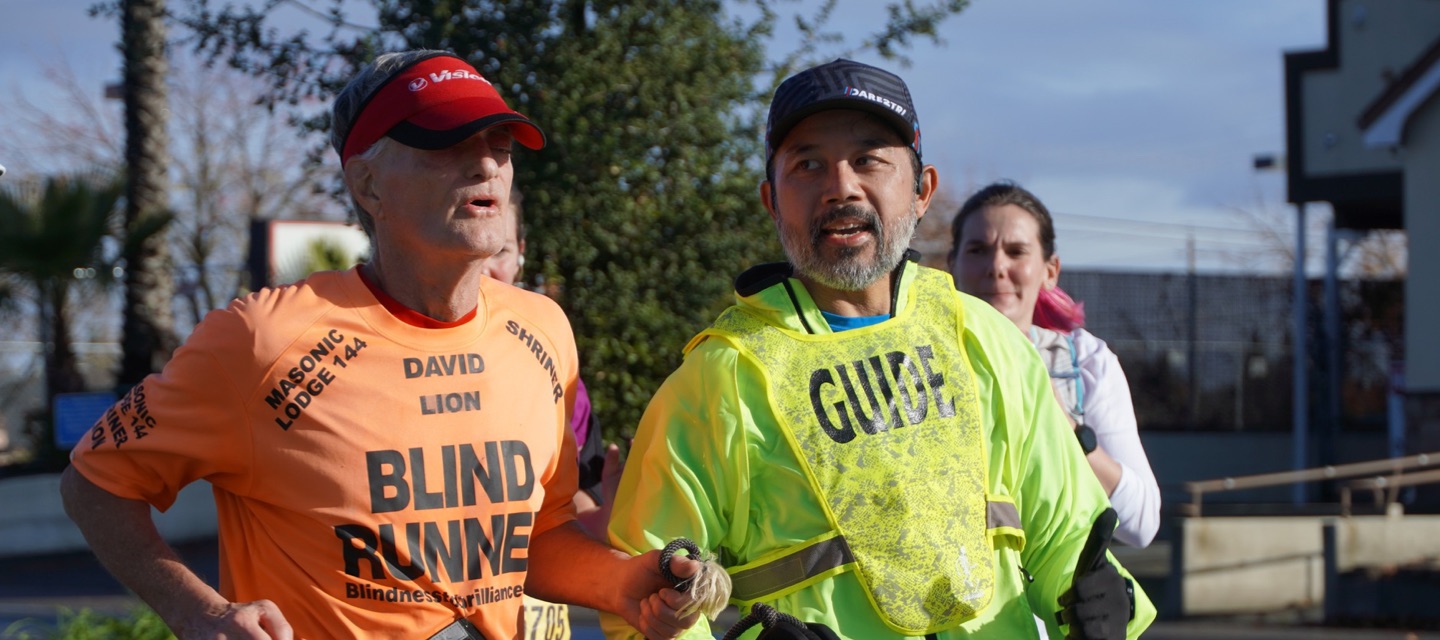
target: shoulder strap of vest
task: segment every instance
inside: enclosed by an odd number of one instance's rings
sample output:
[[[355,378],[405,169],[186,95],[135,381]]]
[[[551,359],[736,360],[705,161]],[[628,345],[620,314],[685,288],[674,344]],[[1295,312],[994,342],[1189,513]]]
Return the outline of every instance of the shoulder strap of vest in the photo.
[[[1050,330],[1042,330],[1032,326],[1030,333],[1030,337],[1047,368],[1052,384],[1056,389],[1064,408],[1079,425],[1084,425],[1084,385],[1073,335]]]
[[[1071,369],[1074,373],[1073,382],[1076,396],[1074,409],[1077,421],[1080,425],[1084,426],[1085,402],[1084,383],[1073,333],[1064,335],[1071,362]]]

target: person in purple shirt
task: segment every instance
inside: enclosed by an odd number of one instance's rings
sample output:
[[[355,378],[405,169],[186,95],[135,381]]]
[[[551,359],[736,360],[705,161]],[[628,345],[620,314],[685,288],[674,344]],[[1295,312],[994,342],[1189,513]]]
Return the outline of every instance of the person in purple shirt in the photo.
[[[579,489],[573,499],[579,521],[591,536],[605,542],[611,506],[623,467],[618,446],[605,443],[583,379],[577,378],[577,386],[570,424],[576,445]],[[522,193],[512,187],[507,218],[508,233],[504,248],[484,263],[487,275],[497,280],[519,286],[520,277],[523,272],[525,244],[525,226],[523,222]],[[564,640],[571,638],[570,612],[568,606],[539,600],[526,595],[524,607],[526,637],[550,638]]]
[[[574,499],[580,522],[596,539],[605,540],[610,505],[623,468],[618,445],[604,443],[584,381],[579,379],[571,420],[571,427],[576,444],[579,473],[579,489]],[[523,220],[522,193],[512,188],[508,220],[509,232],[504,248],[484,263],[488,275],[497,280],[517,285],[523,272],[526,230]]]

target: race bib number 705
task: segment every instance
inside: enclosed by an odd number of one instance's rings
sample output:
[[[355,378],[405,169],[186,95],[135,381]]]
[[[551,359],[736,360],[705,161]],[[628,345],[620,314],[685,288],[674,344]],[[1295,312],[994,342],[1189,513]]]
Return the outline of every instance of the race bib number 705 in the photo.
[[[525,625],[524,636],[525,640],[571,640],[571,635],[568,606],[541,601],[526,595],[524,599],[525,617]]]

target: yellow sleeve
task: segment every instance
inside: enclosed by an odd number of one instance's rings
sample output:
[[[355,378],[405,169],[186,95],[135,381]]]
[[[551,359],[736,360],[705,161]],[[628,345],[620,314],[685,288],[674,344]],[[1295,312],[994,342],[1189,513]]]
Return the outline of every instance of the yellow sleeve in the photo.
[[[736,352],[713,339],[690,353],[683,365],[666,380],[645,410],[630,451],[609,522],[610,544],[633,555],[660,548],[677,537],[687,537],[703,549],[724,556],[726,547],[737,548],[747,511],[749,489],[744,429],[748,419],[735,384]],[[601,615],[602,628],[608,638],[639,638],[639,633],[617,616]],[[703,618],[682,637],[712,639],[708,625]]]
[[[993,461],[1014,488],[1026,540],[1020,561],[1035,580],[1026,591],[1032,609],[1046,624],[1050,637],[1065,637],[1055,620],[1059,597],[1070,588],[1077,560],[1096,518],[1110,503],[1085,459],[1059,403],[1055,400],[1046,369],[1032,345],[1010,322],[981,302],[967,305],[967,346],[979,376],[989,379],[989,397],[981,399],[992,414],[995,429],[1003,430],[1009,459]],[[1136,614],[1126,630],[1129,637],[1137,637],[1155,619],[1155,608],[1137,582],[1135,589]]]

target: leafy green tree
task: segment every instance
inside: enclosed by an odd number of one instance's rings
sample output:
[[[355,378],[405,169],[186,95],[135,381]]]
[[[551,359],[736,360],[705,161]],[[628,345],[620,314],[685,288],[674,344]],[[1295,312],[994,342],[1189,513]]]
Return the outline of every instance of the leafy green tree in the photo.
[[[313,273],[317,271],[334,270],[344,270],[354,266],[357,261],[342,243],[329,239],[322,238],[312,241],[307,248],[305,273]]]
[[[140,606],[127,615],[113,616],[86,609],[75,612],[65,609],[61,610],[54,625],[31,619],[23,619],[12,624],[0,631],[1,640],[174,640],[174,636],[159,616],[147,607]]]
[[[215,10],[207,0],[192,0],[181,20],[195,33],[194,46],[216,59],[273,81],[270,106],[303,106],[316,97],[329,99],[361,65],[382,51],[418,48],[449,49],[470,60],[517,110],[533,118],[548,134],[545,150],[519,156],[515,181],[526,197],[531,283],[558,299],[570,315],[581,352],[581,370],[610,435],[633,428],[651,394],[678,363],[682,346],[730,300],[732,279],[747,265],[783,257],[757,195],[763,106],[777,80],[828,50],[830,56],[870,49],[893,59],[919,35],[934,39],[939,22],[962,9],[966,0],[949,0],[918,7],[914,0],[890,3],[887,21],[849,50],[839,50],[844,39],[825,29],[837,1],[824,0],[811,16],[794,18],[798,46],[777,63],[767,63],[765,47],[781,19],[777,1],[752,2],[755,18],[729,16],[720,0],[639,3],[614,0],[369,0],[373,14],[354,15],[356,2],[273,0]],[[283,30],[271,17],[277,9],[306,10],[325,26],[324,34]],[[313,130],[328,129],[327,115],[308,111]]]

